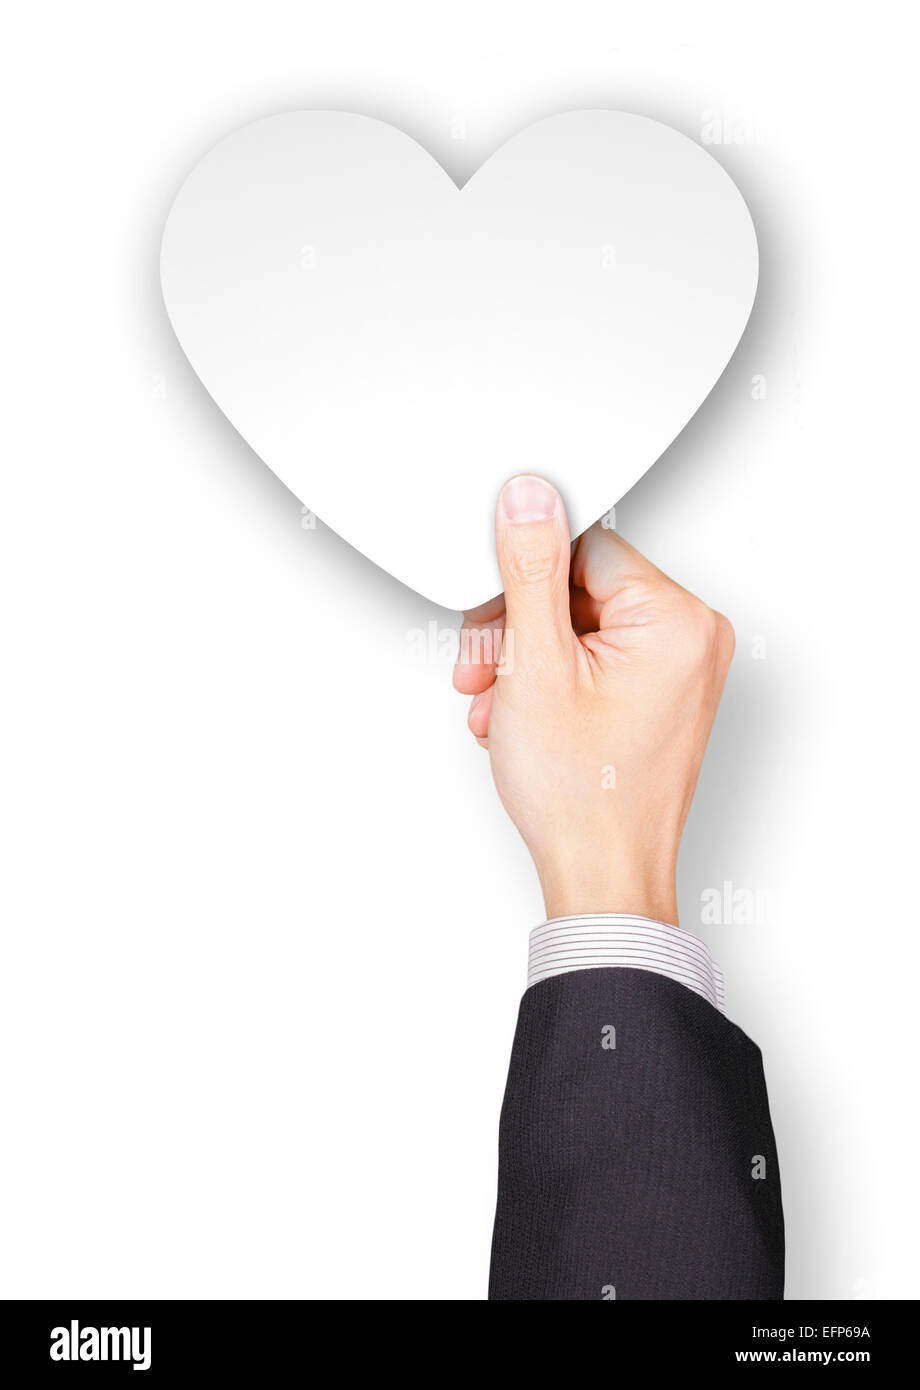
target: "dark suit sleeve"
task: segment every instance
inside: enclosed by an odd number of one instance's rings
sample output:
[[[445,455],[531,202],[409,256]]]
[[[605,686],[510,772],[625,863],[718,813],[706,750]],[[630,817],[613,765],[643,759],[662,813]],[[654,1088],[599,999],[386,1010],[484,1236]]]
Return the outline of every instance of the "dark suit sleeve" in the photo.
[[[522,999],[500,1124],[498,1200],[493,1240],[489,1296],[493,1300],[775,1300],[783,1298],[784,1236],[779,1173],[760,1052],[750,1039],[696,993],[664,976],[632,968],[598,968],[556,975],[529,988]]]

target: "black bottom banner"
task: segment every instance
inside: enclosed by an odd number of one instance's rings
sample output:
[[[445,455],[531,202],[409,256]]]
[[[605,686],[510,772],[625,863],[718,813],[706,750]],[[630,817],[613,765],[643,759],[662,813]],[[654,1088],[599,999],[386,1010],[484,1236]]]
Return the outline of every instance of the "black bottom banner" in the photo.
[[[17,1387],[123,1375],[153,1377],[160,1383],[181,1383],[190,1375],[206,1383],[292,1384],[317,1371],[317,1353],[325,1352],[333,1375],[368,1369],[373,1374],[431,1371],[430,1338],[449,1345],[452,1375],[463,1374],[465,1356],[474,1375],[503,1369],[476,1336],[482,1324],[462,1334],[434,1325],[406,1327],[394,1311],[386,1328],[358,1302],[350,1314],[328,1316],[326,1304],[291,1301],[102,1301],[44,1302],[12,1301],[0,1304],[3,1352],[1,1367],[5,1384]],[[612,1376],[638,1362],[646,1372],[675,1371],[700,1375],[733,1367],[810,1365],[833,1371],[844,1368],[895,1369],[915,1339],[915,1302],[808,1302],[781,1303],[621,1303],[602,1312],[600,1324],[578,1324],[592,1338],[589,1343],[560,1342],[552,1326],[540,1325],[541,1337],[523,1344],[516,1324],[488,1324],[487,1333],[511,1332],[517,1340],[504,1346],[501,1362],[521,1378],[538,1356],[543,1372],[561,1360],[586,1370],[582,1354],[601,1352]],[[609,1341],[594,1342],[591,1329]],[[351,1333],[342,1323],[354,1319]]]

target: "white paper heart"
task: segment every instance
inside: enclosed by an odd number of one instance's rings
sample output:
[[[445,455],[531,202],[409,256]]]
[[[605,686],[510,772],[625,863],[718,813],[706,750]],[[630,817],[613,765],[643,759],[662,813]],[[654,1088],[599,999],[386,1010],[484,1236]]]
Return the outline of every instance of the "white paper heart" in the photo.
[[[616,111],[583,111],[546,118],[507,141],[460,189],[420,144],[383,122],[342,112],[299,112],[262,119],[223,139],[191,172],[171,209],[162,241],[161,277],[168,314],[190,363],[224,413],[262,459],[322,520],[385,570],[449,608],[472,607],[501,589],[493,548],[493,508],[501,482],[516,471],[543,473],[563,490],[575,536],[615,503],[667,448],[718,380],[746,325],[757,283],[757,244],[750,215],[733,181],[703,148],[659,122]]]

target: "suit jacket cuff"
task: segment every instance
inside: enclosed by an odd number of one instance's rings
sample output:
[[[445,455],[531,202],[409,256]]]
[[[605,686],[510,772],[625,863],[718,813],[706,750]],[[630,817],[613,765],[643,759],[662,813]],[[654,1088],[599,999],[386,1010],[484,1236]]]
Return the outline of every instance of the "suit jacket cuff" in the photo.
[[[724,1014],[724,984],[722,974],[704,942],[680,928],[643,917],[621,914],[593,914],[552,919],[535,928],[530,935],[528,987],[553,976],[579,970],[616,967],[639,969],[665,976],[693,991]]]

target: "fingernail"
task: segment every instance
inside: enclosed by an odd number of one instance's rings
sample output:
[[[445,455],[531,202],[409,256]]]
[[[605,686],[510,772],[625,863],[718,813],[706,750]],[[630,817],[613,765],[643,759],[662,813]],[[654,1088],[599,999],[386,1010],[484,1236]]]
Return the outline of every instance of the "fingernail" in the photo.
[[[532,475],[520,475],[511,479],[503,488],[500,501],[503,514],[508,522],[517,524],[548,520],[555,514],[558,503],[558,495],[555,489],[542,478]]]

